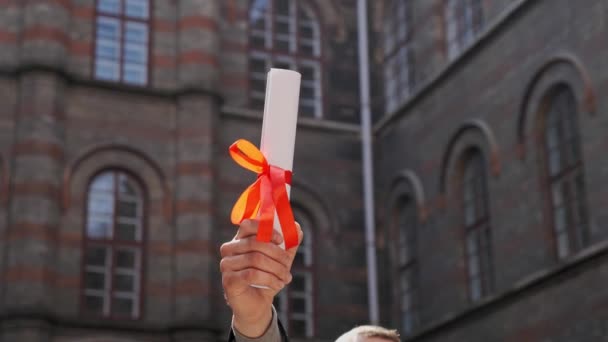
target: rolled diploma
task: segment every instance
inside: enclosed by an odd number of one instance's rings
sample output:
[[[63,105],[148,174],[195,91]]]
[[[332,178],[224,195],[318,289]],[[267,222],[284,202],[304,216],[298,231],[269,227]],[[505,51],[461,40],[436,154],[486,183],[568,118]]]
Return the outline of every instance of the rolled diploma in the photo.
[[[299,97],[301,76],[298,72],[290,70],[272,68],[268,73],[265,97],[265,102],[262,131],[260,147],[269,164],[274,165],[283,169],[292,171],[297,122]],[[273,229],[282,235],[282,231],[276,213],[275,213]],[[290,195],[290,186],[287,184],[287,194]],[[285,248],[283,242],[280,247]]]

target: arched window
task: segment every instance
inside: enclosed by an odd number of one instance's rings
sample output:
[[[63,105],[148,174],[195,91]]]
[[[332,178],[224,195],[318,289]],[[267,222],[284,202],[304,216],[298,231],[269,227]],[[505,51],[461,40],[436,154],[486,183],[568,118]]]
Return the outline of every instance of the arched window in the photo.
[[[314,276],[313,267],[314,263],[313,246],[314,237],[312,234],[312,228],[313,222],[311,217],[304,211],[295,206],[293,209],[295,220],[300,224],[304,234],[304,238],[299,248],[292,267],[292,273],[293,279],[291,283],[275,297],[275,306],[282,321],[286,325],[289,335],[296,338],[301,337],[314,337]]]
[[[386,111],[390,113],[395,110],[406,101],[411,93],[414,84],[413,69],[413,60],[410,48],[411,33],[410,14],[410,0],[393,0],[388,2],[388,6],[385,10],[385,16],[383,32],[384,38],[384,87]]]
[[[137,85],[146,85],[148,82],[150,34],[150,5],[149,0],[97,0],[96,7],[95,61],[94,66],[94,78],[102,80],[120,82]]]
[[[106,317],[134,319],[140,317],[140,306],[142,282],[144,223],[144,198],[141,187],[130,175],[120,171],[105,171],[94,177],[88,188],[84,246],[82,296],[82,306],[85,313]]]
[[[398,277],[398,284],[395,288],[395,303],[398,307],[401,333],[406,336],[411,335],[418,324],[418,305],[417,301],[418,285],[418,260],[417,237],[418,219],[416,203],[408,197],[404,197],[399,202],[396,208],[395,217],[395,228],[394,251],[393,255],[395,270],[394,274]]]
[[[462,186],[465,238],[465,251],[470,300],[477,301],[490,293],[493,289],[492,239],[491,234],[489,214],[489,203],[487,187],[486,166],[482,153],[475,148],[465,152],[463,172],[463,182]]]
[[[266,73],[271,67],[298,70],[302,74],[299,106],[300,115],[322,118],[322,97],[321,82],[322,76],[320,26],[316,13],[303,1],[289,0],[250,0],[249,19],[249,89],[250,105],[256,109],[262,109],[264,104],[266,77]]]
[[[576,101],[573,93],[570,88],[563,84],[554,88],[548,96],[547,109],[544,119],[544,140],[546,167],[550,191],[553,225],[557,246],[557,254],[561,259],[579,250],[588,243],[588,227],[585,188],[579,135],[578,131]]]
[[[447,52],[450,59],[455,57],[463,51],[474,39],[480,31],[483,25],[483,7],[482,0],[445,0],[445,12],[446,34]]]

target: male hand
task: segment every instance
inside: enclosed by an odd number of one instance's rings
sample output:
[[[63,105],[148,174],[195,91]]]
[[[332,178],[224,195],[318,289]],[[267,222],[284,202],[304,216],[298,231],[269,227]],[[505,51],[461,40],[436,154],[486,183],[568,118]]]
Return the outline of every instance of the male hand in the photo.
[[[227,302],[233,312],[233,326],[242,335],[253,338],[263,335],[272,320],[272,312],[271,308],[274,297],[278,292],[291,282],[292,278],[290,270],[297,251],[297,246],[285,251],[279,246],[283,241],[282,236],[274,231],[271,243],[260,242],[256,240],[258,221],[246,220],[240,226],[238,232],[232,241],[223,244],[220,249],[222,259],[220,263],[220,268],[222,275],[222,282]],[[300,226],[296,223],[300,244],[303,236]],[[251,284],[269,287],[268,289],[251,287]]]

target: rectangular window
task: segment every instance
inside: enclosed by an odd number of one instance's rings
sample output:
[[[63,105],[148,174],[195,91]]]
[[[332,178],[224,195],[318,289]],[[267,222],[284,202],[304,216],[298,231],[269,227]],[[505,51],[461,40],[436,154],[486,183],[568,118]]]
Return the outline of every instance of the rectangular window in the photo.
[[[150,9],[149,0],[97,0],[97,8],[94,77],[100,80],[125,83],[136,85],[144,85],[148,84],[149,52],[149,27]]]

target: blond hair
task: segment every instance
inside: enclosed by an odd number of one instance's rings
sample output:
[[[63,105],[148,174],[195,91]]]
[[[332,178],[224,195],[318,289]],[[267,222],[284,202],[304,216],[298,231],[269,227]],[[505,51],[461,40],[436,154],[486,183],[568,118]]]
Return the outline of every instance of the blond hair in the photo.
[[[396,330],[392,330],[384,328],[379,326],[366,325],[356,327],[345,333],[336,340],[336,342],[359,342],[361,338],[373,337],[385,339],[388,341],[396,342],[400,342],[400,338],[399,334]]]

